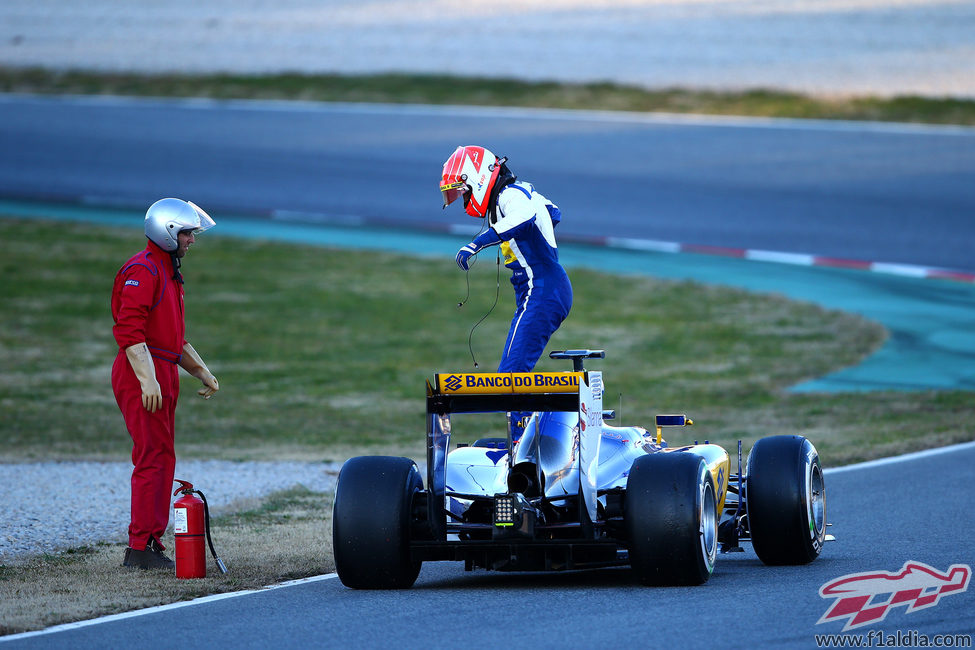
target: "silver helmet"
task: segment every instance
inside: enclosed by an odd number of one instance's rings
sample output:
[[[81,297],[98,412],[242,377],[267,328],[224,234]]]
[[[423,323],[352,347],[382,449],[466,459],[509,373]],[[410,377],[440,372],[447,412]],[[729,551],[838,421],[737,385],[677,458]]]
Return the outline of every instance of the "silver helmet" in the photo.
[[[164,198],[153,203],[147,211],[145,219],[145,233],[148,239],[167,251],[176,251],[179,247],[177,236],[179,232],[186,230],[192,230],[195,235],[215,226],[215,222],[200,208],[192,202],[174,198]]]

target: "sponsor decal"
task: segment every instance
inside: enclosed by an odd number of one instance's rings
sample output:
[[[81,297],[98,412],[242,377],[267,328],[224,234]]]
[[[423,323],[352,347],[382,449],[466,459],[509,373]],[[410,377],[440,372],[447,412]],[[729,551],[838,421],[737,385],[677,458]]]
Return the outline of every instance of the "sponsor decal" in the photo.
[[[971,575],[971,567],[963,564],[951,565],[944,573],[926,564],[915,561],[909,561],[897,572],[873,571],[845,575],[822,585],[819,591],[821,598],[836,599],[816,624],[845,620],[844,631],[884,620],[891,608],[905,605],[907,614],[937,605],[943,596],[959,594],[967,590]]]
[[[136,288],[140,284],[138,280],[130,279],[125,281],[124,286],[136,286]]]
[[[592,381],[600,377],[600,372],[593,372],[589,374],[588,380],[580,378],[578,385],[579,405],[579,423],[578,452],[580,475],[580,494],[591,522],[597,520],[597,470],[601,438],[602,418],[602,403],[592,390]]]
[[[717,502],[719,506],[723,503],[724,495],[725,482],[724,469],[723,465],[719,467],[717,478]]]
[[[581,416],[580,419],[580,426],[582,431],[585,432],[588,426],[597,426],[602,422],[600,422],[602,415],[601,411],[598,412],[594,409],[589,409],[584,401],[580,405]]]
[[[603,394],[603,385],[601,377],[601,373],[594,373],[596,372],[590,374],[591,389],[595,399],[601,402]]]
[[[522,393],[569,393],[578,391],[581,373],[459,373],[438,375],[438,385],[445,394],[499,394]]]
[[[523,379],[525,386],[544,387],[573,387],[577,388],[579,384],[579,375],[576,373],[569,374],[547,373],[539,373],[527,378]],[[516,386],[518,385],[516,376]]]
[[[460,388],[463,384],[463,380],[460,376],[456,375],[449,375],[445,380],[444,384],[445,388],[449,391],[455,391]]]

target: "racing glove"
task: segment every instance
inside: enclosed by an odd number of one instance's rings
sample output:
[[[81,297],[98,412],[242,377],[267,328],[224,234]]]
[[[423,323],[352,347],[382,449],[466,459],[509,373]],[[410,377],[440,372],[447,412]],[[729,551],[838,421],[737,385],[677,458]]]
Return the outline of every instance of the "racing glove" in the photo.
[[[203,387],[197,391],[199,395],[205,399],[209,399],[213,394],[219,390],[219,383],[215,377],[209,370],[195,349],[188,343],[184,343],[180,360],[179,365],[191,375],[201,380]]]
[[[455,259],[456,263],[462,270],[467,271],[469,270],[469,259],[478,252],[476,248],[475,248],[473,243],[469,243],[461,248],[458,252]]]
[[[142,394],[142,402],[145,409],[152,413],[162,407],[162,401],[161,388],[156,378],[154,364],[146,342],[142,342],[128,347],[125,351],[128,360],[141,386]]]
[[[461,248],[456,255],[455,261],[460,268],[465,271],[469,270],[469,259],[476,254],[482,249],[488,246],[500,243],[502,239],[493,228],[490,228],[479,235],[472,241]]]

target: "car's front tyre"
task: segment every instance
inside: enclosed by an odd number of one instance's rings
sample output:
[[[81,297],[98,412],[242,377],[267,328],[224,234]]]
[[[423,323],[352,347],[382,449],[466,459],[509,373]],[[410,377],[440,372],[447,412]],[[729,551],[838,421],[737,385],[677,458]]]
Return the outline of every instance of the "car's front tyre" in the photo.
[[[781,435],[759,439],[750,451],[747,467],[746,491],[748,524],[754,550],[763,563],[770,565],[798,565],[812,562],[820,555],[826,535],[826,495],[822,468],[817,450],[808,439],[796,435]]]

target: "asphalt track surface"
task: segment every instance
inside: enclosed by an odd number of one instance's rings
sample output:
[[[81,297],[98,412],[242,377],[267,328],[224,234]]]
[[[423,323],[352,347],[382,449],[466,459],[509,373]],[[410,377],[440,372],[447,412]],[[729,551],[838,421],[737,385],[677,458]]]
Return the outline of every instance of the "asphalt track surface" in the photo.
[[[371,220],[413,227],[473,223],[458,208],[441,212],[437,183],[443,161],[458,144],[481,144],[509,157],[512,170],[559,204],[565,216],[559,230],[566,235],[636,237],[713,246],[749,248],[975,271],[970,245],[975,233],[975,129],[884,124],[480,108],[190,100],[169,101],[103,98],[46,98],[0,95],[0,197],[104,201],[143,207],[161,196],[187,196],[214,212],[240,211],[308,221]]]
[[[66,626],[55,631],[0,640],[3,648],[63,648],[128,647],[152,638],[154,648],[206,647],[275,648],[333,647],[480,648],[498,647],[815,648],[815,634],[840,633],[843,621],[818,622],[834,601],[819,596],[821,585],[848,574],[869,571],[898,572],[907,561],[920,561],[946,573],[951,564],[975,564],[971,542],[975,535],[967,488],[975,478],[975,442],[957,446],[888,461],[827,471],[827,514],[837,541],[828,543],[819,559],[806,567],[765,567],[748,547],[744,553],[720,555],[712,579],[701,587],[649,588],[636,585],[626,569],[543,574],[464,573],[462,563],[426,563],[414,588],[406,591],[354,591],[331,578],[241,596],[212,600],[79,627]],[[972,634],[975,629],[975,588],[943,598],[934,606],[907,614],[905,605],[891,607],[883,621],[850,633],[916,631],[923,635]]]
[[[666,118],[617,122],[614,118],[518,117],[457,109],[309,107],[295,111],[276,105],[66,100],[2,97],[0,101],[0,195],[12,199],[57,199],[144,206],[161,195],[180,195],[255,218],[220,222],[274,233],[282,220],[308,235],[328,229],[362,245],[382,240],[375,230],[336,228],[336,218],[445,226],[461,217],[439,212],[434,184],[444,155],[458,142],[483,142],[497,128],[500,149],[524,162],[516,170],[558,201],[567,214],[601,215],[572,225],[583,235],[617,227],[632,236],[972,269],[963,254],[971,238],[973,148],[971,130],[876,125],[720,124]],[[152,640],[161,647],[196,645],[255,647],[495,646],[514,643],[541,646],[814,647],[814,634],[840,632],[840,623],[815,624],[831,603],[817,593],[826,581],[859,571],[895,571],[912,559],[945,571],[951,564],[972,564],[973,522],[966,493],[975,478],[975,446],[967,444],[937,453],[827,473],[828,515],[837,539],[812,566],[764,568],[752,552],[721,557],[712,581],[700,588],[650,589],[635,586],[624,569],[545,575],[465,574],[459,564],[426,564],[415,589],[403,592],[348,591],[334,578],[49,633],[6,639],[5,647],[114,647]],[[656,255],[654,268],[701,267],[717,278],[729,276],[725,261],[749,267],[754,278],[786,276],[792,290],[807,291],[824,276],[838,275],[856,300],[874,274],[834,269],[801,269],[708,257]],[[898,606],[875,629],[933,634],[972,633],[972,590],[910,614]],[[914,293],[922,302],[951,304],[958,329],[946,336],[960,352],[966,350],[971,294],[966,284],[884,277],[890,294]],[[388,228],[386,234],[427,254],[433,237]],[[821,206],[816,218],[789,216],[810,202]],[[626,264],[647,265],[647,258],[619,251]],[[442,236],[445,253],[452,255],[456,242]],[[597,153],[604,142],[614,155]],[[767,243],[755,238],[771,229]]]

